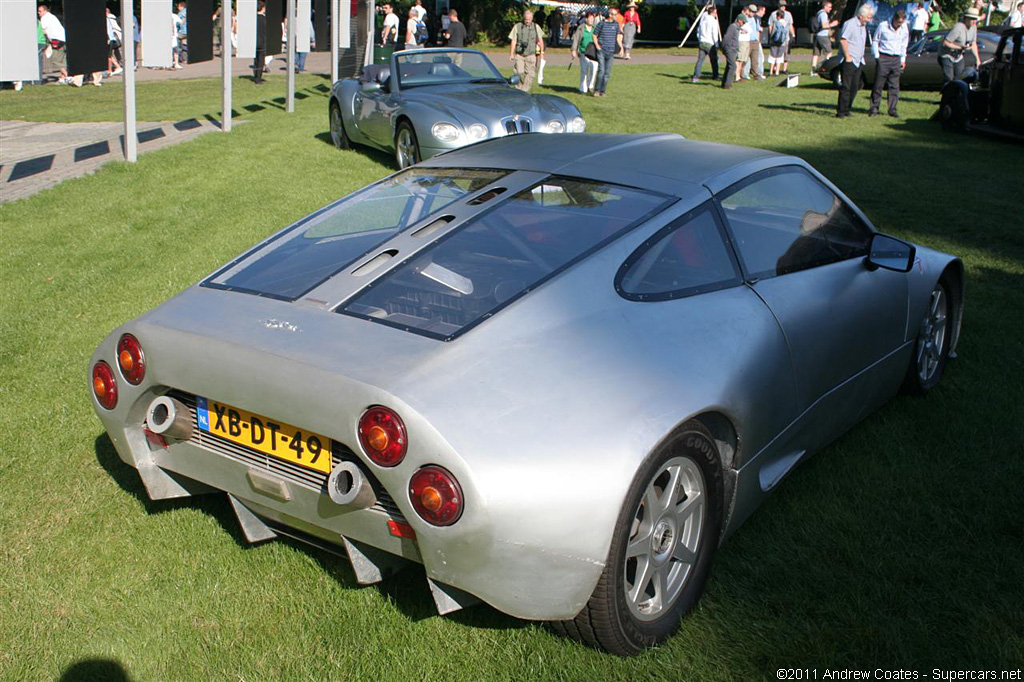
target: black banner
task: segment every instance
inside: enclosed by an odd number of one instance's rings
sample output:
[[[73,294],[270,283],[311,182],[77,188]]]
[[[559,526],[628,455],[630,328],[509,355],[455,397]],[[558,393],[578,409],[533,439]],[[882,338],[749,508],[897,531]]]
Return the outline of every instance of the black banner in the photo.
[[[187,9],[187,25],[188,59],[189,64],[213,60],[213,0],[188,0]]]
[[[283,0],[266,0],[265,4],[267,21],[266,50],[266,55],[277,55],[282,53],[282,24],[284,16],[284,11]]]
[[[109,46],[106,24],[105,0],[74,0],[65,4],[64,24],[66,32],[67,69],[70,76],[106,71]]]
[[[314,0],[314,31],[315,51],[320,52],[330,51],[330,0]]]

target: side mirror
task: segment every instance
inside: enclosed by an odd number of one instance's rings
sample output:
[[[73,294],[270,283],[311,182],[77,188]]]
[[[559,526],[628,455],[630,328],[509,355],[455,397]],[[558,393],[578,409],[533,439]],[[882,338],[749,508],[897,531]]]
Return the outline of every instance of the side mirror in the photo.
[[[521,82],[518,74],[514,74],[508,77],[507,81],[510,85],[515,86]]]
[[[380,91],[382,88],[380,83],[373,81],[372,81],[361,84],[361,91],[368,94],[375,92]]]
[[[869,246],[868,254],[865,258],[865,265],[870,271],[880,268],[905,273],[911,270],[915,261],[916,250],[913,245],[884,234],[877,233],[872,236]]]

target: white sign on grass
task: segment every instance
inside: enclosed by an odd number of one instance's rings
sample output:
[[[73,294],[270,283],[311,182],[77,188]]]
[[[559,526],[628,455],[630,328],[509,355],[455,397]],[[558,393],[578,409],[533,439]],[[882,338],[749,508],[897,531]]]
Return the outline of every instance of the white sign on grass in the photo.
[[[175,36],[172,17],[172,0],[142,0],[142,58],[143,66],[150,67],[169,67],[173,65],[172,52],[172,47],[175,41]]]
[[[250,59],[255,58],[256,48],[256,28],[257,0],[237,0],[237,44],[236,57]]]
[[[35,0],[0,0],[0,81],[32,81],[41,79],[37,41],[37,13]]]

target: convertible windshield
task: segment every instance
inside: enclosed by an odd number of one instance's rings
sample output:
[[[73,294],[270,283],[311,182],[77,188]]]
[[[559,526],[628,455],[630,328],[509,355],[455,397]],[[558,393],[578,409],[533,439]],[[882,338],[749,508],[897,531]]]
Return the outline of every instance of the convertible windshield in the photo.
[[[209,278],[203,286],[240,291],[287,300],[295,300],[338,272],[359,257],[406,228],[503,176],[507,171],[452,169],[425,169],[413,168],[377,183],[328,207],[280,233],[271,240]]]
[[[552,177],[481,214],[386,275],[345,304],[338,312],[368,319],[447,341],[485,318],[669,205],[671,199],[652,192],[584,180]]]
[[[505,81],[485,55],[476,52],[462,51],[430,50],[422,52],[413,52],[409,54],[399,54],[396,58],[398,70],[399,87],[406,88],[418,86],[489,81]]]

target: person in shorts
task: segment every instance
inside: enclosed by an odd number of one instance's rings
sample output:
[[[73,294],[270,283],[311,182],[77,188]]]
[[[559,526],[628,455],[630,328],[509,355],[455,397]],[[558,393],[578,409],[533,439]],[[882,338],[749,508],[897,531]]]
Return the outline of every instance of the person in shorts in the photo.
[[[736,77],[737,82],[745,80],[743,76],[744,68],[744,64],[749,63],[751,52],[751,41],[750,37],[753,32],[752,18],[756,13],[758,7],[752,3],[741,11],[744,21],[739,33],[739,43],[738,52],[736,58],[736,66],[737,70]]]
[[[826,0],[816,15],[812,28],[816,29],[813,40],[813,51],[810,76],[816,75],[819,56],[823,62],[828,60],[832,54],[832,43],[830,35],[831,29],[839,25],[838,20],[831,20],[829,16],[832,9],[832,4],[831,0]]]
[[[790,36],[787,42],[782,65],[782,75],[788,75],[789,59],[796,36],[795,22],[792,13],[788,11],[787,0],[780,0],[779,7],[784,13],[785,22],[789,25]]]

